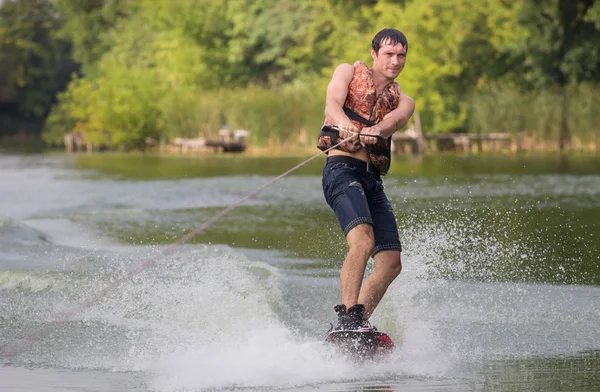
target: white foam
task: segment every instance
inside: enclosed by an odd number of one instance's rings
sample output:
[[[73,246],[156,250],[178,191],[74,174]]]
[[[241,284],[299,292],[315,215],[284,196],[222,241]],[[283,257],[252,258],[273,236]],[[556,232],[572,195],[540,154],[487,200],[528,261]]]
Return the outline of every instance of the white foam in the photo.
[[[257,326],[250,330],[245,341],[218,342],[194,347],[165,356],[155,363],[142,368],[153,373],[152,387],[162,391],[173,391],[185,389],[193,389],[218,388],[238,386],[251,387],[288,387],[326,381],[349,376],[351,372],[350,365],[334,360],[321,342],[303,342],[298,340],[285,328],[275,325],[266,325],[261,327]]]
[[[0,270],[0,290],[10,290],[19,289],[28,290],[34,292],[39,292],[43,290],[56,290],[59,288],[64,287],[64,282],[54,277],[47,274],[39,273],[34,274],[30,272],[5,270]]]

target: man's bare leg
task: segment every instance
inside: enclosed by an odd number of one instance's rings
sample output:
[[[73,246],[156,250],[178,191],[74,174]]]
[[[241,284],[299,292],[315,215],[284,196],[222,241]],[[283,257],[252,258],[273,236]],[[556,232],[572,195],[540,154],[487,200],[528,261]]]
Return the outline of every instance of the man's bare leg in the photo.
[[[340,272],[340,282],[342,302],[348,309],[358,303],[359,295],[367,263],[374,246],[374,236],[371,224],[360,224],[350,230],[346,237],[349,246],[349,250]]]
[[[389,286],[400,273],[402,268],[400,251],[379,251],[375,256],[375,265],[373,270],[361,287],[357,303],[364,304],[365,308],[365,313],[364,318],[368,319],[375,309],[384,295]]]

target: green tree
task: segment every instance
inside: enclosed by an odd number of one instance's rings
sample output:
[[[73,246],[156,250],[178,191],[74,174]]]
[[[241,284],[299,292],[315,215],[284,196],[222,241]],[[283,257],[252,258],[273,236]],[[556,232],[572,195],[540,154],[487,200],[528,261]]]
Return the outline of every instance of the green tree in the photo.
[[[338,63],[360,60],[371,64],[369,52],[372,36],[383,27],[395,27],[407,34],[410,44],[407,66],[399,79],[402,89],[415,99],[426,132],[477,130],[483,132],[498,130],[519,133],[546,126],[547,136],[554,137],[560,127],[561,148],[567,145],[573,124],[591,124],[589,120],[577,122],[567,113],[576,112],[588,119],[593,118],[594,105],[577,110],[574,98],[579,92],[592,95],[598,79],[600,1],[584,0],[507,1],[503,0],[313,0],[300,2],[289,0],[130,0],[56,0],[61,36],[73,44],[74,58],[83,65],[83,72],[61,96],[48,121],[48,134],[58,141],[60,133],[75,128],[95,142],[124,146],[142,146],[146,138],[206,135],[225,122],[233,126],[252,128],[255,143],[267,140],[290,140],[296,130],[312,128],[321,120],[324,89]],[[561,119],[549,114],[536,126],[528,114],[540,109],[566,113]],[[543,101],[528,90],[548,94]],[[279,131],[277,124],[286,124],[287,131]],[[0,64],[7,64],[8,59],[0,54]]]
[[[527,31],[521,37],[514,50],[525,58],[523,79],[535,87],[545,87],[553,85],[563,85],[588,81],[600,82],[600,3],[594,0],[549,0],[541,1],[523,0],[523,6],[518,20],[523,26],[527,26]]]
[[[13,104],[16,110],[8,115],[15,117],[33,118],[45,116],[55,99],[56,93],[66,85],[69,72],[77,69],[69,59],[69,45],[55,36],[61,24],[61,20],[51,2],[43,0],[10,0],[3,2],[0,8],[0,74],[0,101]]]
[[[129,14],[134,12],[136,1],[104,0],[56,0],[56,8],[58,12],[65,21],[58,34],[62,38],[70,42],[73,49],[73,59],[80,64],[85,72],[90,72],[95,63],[114,45],[116,36],[110,34],[111,29],[120,21],[127,18]]]
[[[516,11],[515,7],[496,0],[455,0],[451,2],[444,0],[425,0],[409,2],[404,9],[393,2],[383,1],[376,6],[379,16],[377,20],[378,29],[385,27],[394,27],[404,32],[410,42],[406,68],[399,78],[402,88],[416,100],[417,109],[421,114],[425,130],[431,132],[465,130],[468,111],[468,102],[464,99],[474,89],[486,83],[489,79],[502,75],[510,62],[498,42],[508,38],[504,30]]]
[[[594,0],[546,0],[541,2],[529,0],[524,0],[519,22],[527,27],[527,31],[516,44],[512,52],[524,59],[522,77],[523,83],[539,89],[547,89],[558,85],[561,90],[559,146],[562,151],[569,143],[573,134],[568,124],[569,112],[569,100],[568,85],[586,82],[600,83],[600,42],[599,3]]]

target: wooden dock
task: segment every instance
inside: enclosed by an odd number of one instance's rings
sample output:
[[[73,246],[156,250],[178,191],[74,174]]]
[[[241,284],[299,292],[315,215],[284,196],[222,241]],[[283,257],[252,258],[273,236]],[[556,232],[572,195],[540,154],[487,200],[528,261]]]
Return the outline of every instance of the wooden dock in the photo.
[[[513,143],[512,135],[508,133],[490,133],[488,134],[460,133],[425,134],[420,137],[414,133],[408,132],[397,132],[392,136],[393,150],[397,153],[403,153],[422,154],[427,150],[439,152],[448,151],[462,151],[466,152],[479,151],[502,151],[511,150]]]
[[[411,153],[417,155],[425,153],[427,150],[439,152],[446,151],[459,151],[472,152],[474,149],[479,152],[484,151],[500,151],[512,149],[513,143],[513,136],[509,133],[422,133],[419,114],[415,112],[414,122],[409,125],[407,130],[403,132],[396,132],[392,137],[392,150],[395,154],[402,153]]]
[[[220,151],[225,152],[241,152],[245,151],[246,147],[247,147],[245,143],[232,141],[212,140],[206,140],[205,146],[211,148],[216,152]]]
[[[208,152],[212,151],[217,152],[224,152],[228,153],[233,152],[241,152],[245,151],[248,145],[249,132],[245,130],[239,130],[231,131],[224,129],[219,131],[218,138],[213,139],[201,137],[197,138],[183,138],[179,137],[174,139],[172,143],[167,146],[168,151],[184,153],[189,153]]]

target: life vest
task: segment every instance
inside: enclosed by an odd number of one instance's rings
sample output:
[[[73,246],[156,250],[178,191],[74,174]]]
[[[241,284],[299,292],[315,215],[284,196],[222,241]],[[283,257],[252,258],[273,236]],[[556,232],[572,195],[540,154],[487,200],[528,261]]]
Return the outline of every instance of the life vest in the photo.
[[[371,71],[365,64],[358,60],[354,64],[354,72],[353,77],[348,87],[348,93],[343,109],[346,114],[355,126],[360,130],[366,127],[373,126],[382,121],[387,114],[398,107],[400,100],[400,86],[395,82],[387,85],[377,97]],[[380,175],[384,175],[389,171],[391,155],[391,136],[374,144],[367,144],[367,149],[371,165],[380,171]],[[339,133],[329,119],[325,118],[317,146],[320,150],[324,151],[344,140],[339,137]],[[358,143],[346,142],[336,148],[351,153],[358,151],[363,146]]]

